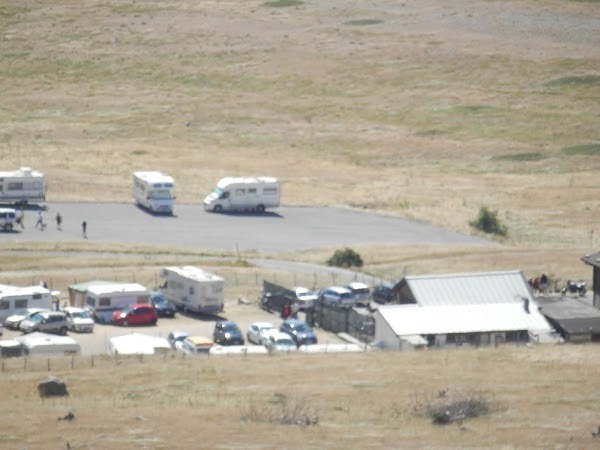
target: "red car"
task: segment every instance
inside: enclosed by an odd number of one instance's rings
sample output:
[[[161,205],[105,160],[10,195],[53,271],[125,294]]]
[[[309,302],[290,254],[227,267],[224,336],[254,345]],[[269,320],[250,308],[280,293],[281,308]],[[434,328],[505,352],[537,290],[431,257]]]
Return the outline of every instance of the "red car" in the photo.
[[[115,311],[112,316],[111,322],[116,325],[128,326],[131,325],[153,325],[157,323],[158,318],[155,310],[152,305],[144,304],[136,304],[119,311]]]

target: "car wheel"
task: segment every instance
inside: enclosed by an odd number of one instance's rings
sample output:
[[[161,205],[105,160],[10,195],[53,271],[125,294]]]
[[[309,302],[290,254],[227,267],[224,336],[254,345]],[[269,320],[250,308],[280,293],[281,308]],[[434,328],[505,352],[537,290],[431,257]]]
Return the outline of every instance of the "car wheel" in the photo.
[[[12,231],[12,224],[5,224],[4,229],[4,231],[8,232]]]
[[[68,329],[67,331],[67,327],[61,327],[60,332],[59,330],[60,335],[64,335],[63,336],[67,335]]]
[[[157,319],[153,319],[150,323],[152,325],[156,325],[157,321]]]
[[[265,211],[265,206],[261,204],[260,204],[256,207],[256,211],[259,213],[264,213]]]
[[[128,321],[124,320],[126,321],[123,321],[122,325],[126,327],[129,325]]]

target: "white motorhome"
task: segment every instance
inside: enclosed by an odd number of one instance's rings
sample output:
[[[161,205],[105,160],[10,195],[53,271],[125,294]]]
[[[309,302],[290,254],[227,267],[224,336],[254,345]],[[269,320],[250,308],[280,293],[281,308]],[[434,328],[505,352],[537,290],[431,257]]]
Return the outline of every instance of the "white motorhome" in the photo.
[[[35,203],[45,201],[46,190],[44,178],[44,174],[27,167],[23,167],[13,171],[4,171],[0,172],[0,202],[5,202],[20,205],[25,205],[31,202]]]
[[[178,308],[182,308],[185,311],[190,311],[203,314],[215,314],[222,311],[224,307],[224,279],[217,275],[193,266],[185,266],[181,267],[165,267],[160,272],[160,277],[162,281],[159,291]]]
[[[205,197],[203,204],[205,210],[214,212],[229,211],[255,211],[261,213],[270,208],[277,208],[280,204],[280,197],[281,189],[279,181],[273,177],[227,177],[220,180],[212,193]]]
[[[173,199],[172,190],[176,186],[172,177],[156,171],[138,171],[133,173],[133,195],[137,204],[147,209],[151,212],[173,214]]]
[[[27,309],[31,308],[48,309],[52,309],[54,298],[51,291],[41,286],[20,287],[4,285],[0,285],[0,321],[4,322],[7,317],[19,314],[25,314]]]
[[[101,323],[110,323],[113,312],[124,308],[134,304],[146,304],[150,303],[149,296],[149,291],[142,285],[135,283],[114,283],[116,284],[94,285],[88,287],[85,293],[85,306],[91,313],[95,320]]]
[[[21,343],[25,354],[32,356],[36,355],[59,354],[68,355],[80,353],[81,348],[79,343],[74,339],[68,336],[58,336],[50,334],[38,332],[35,332],[30,334],[17,337],[15,340]]]

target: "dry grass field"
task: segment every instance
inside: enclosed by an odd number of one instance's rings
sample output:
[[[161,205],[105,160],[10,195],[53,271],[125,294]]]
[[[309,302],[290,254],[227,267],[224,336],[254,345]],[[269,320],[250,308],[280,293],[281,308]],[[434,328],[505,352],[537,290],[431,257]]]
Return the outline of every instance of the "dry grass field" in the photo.
[[[46,359],[30,360],[26,369],[9,359],[1,376],[3,422],[0,437],[4,449],[101,449],[286,448],[416,448],[591,449],[599,446],[592,434],[600,424],[600,393],[597,377],[600,366],[600,346],[507,347],[476,350],[429,351],[413,353],[376,353],[325,355],[290,355],[200,359],[135,358],[119,361],[96,358],[92,366],[91,358],[52,360],[52,374],[66,381],[70,397],[40,400],[35,386],[48,375]],[[460,398],[484,400],[489,410],[488,414],[443,426],[433,424],[431,418],[420,413],[424,406]],[[280,424],[292,420],[310,421],[308,425]],[[60,421],[70,410],[76,417],[71,421]]]
[[[0,157],[3,171],[28,165],[47,174],[49,201],[130,202],[131,171],[160,169],[176,177],[178,202],[199,203],[221,176],[271,174],[283,180],[283,204],[341,206],[417,219],[465,232],[483,205],[495,210],[508,229],[507,237],[491,248],[379,248],[355,246],[365,261],[364,271],[391,280],[405,273],[522,269],[528,277],[546,273],[558,279],[590,278],[591,272],[578,258],[598,248],[600,135],[600,10],[598,1],[523,0],[330,1],[26,0],[0,2]],[[8,370],[0,375],[4,421],[0,433],[0,448],[25,448],[133,448],[591,448],[599,444],[590,436],[600,423],[597,350],[596,346],[549,348],[512,348],[388,355],[378,354],[235,360],[130,362],[54,372],[68,380],[73,395],[67,400],[40,401],[34,390],[45,369]],[[229,279],[228,300],[257,295],[257,280],[265,274],[230,255],[199,254],[190,250],[78,243],[16,243],[1,238],[0,283],[51,280],[54,288],[64,290],[69,283],[95,278],[132,279],[152,285],[158,266],[188,262],[216,270]],[[448,388],[458,391],[477,390],[493,403],[490,415],[442,428],[410,412],[416,401]],[[315,408],[320,422],[314,426],[287,426],[240,420],[253,407],[263,410],[287,398]],[[333,249],[316,249],[275,257],[322,263]],[[71,408],[77,415],[73,423],[55,420]]]

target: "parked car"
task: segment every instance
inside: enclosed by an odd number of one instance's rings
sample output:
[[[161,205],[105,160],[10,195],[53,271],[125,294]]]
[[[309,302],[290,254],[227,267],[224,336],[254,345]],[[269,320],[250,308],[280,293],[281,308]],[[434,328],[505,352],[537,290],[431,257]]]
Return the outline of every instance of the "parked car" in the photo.
[[[303,287],[295,287],[291,289],[295,292],[296,298],[296,304],[299,310],[303,311],[314,306],[314,302],[318,300],[318,294],[310,289]]]
[[[193,355],[204,354],[208,354],[210,350],[214,345],[213,341],[209,338],[204,336],[187,336],[182,342],[180,350],[187,354]]]
[[[95,322],[88,311],[82,308],[74,307],[66,307],[61,310],[67,315],[68,327],[70,331],[79,332],[93,332]]]
[[[297,350],[297,346],[295,342],[289,334],[274,330],[269,333],[269,337],[266,343],[267,348],[272,351],[289,352],[293,352]]]
[[[159,318],[160,317],[165,317],[174,318],[176,313],[176,309],[174,305],[162,294],[155,291],[151,291],[150,296],[152,304]]]
[[[135,325],[153,325],[157,323],[158,317],[153,306],[146,304],[135,304],[122,310],[115,311],[112,316],[111,323],[124,326]]]
[[[7,329],[18,330],[21,322],[26,319],[30,318],[37,313],[50,311],[49,309],[39,308],[28,308],[24,313],[12,315],[6,318],[4,322],[4,325]]]
[[[304,322],[300,320],[294,319],[287,319],[281,324],[280,331],[285,333],[291,336],[297,346],[313,344],[317,344],[317,339],[316,335],[309,325]]]
[[[244,338],[242,333],[238,326],[234,322],[230,321],[219,321],[216,322],[213,334],[213,341],[218,344],[223,345],[244,345]]]
[[[348,288],[340,286],[331,286],[320,291],[319,296],[319,301],[325,304],[337,306],[342,307],[351,307],[355,306],[355,301],[353,293]]]
[[[35,314],[29,318],[24,320],[20,323],[19,328],[24,334],[28,334],[34,332],[51,333],[63,335],[67,334],[69,325],[66,314],[64,312],[56,311],[49,311],[47,312],[42,312]]]
[[[246,335],[248,342],[254,343],[258,345],[266,345],[267,341],[269,338],[269,334],[271,331],[276,329],[272,323],[268,322],[253,322],[249,327]]]
[[[386,304],[392,302],[394,298],[393,285],[389,283],[384,283],[374,287],[372,293],[372,299],[377,303],[382,304]]]
[[[355,303],[367,306],[370,304],[371,296],[370,288],[367,284],[360,282],[352,282],[347,285],[347,287],[352,293],[354,297]]]
[[[0,229],[4,231],[8,232],[12,231],[15,226],[17,222],[17,214],[15,209],[9,208],[0,208]]]
[[[184,331],[174,330],[169,333],[167,339],[170,345],[173,350],[180,350],[183,340],[187,338],[189,334],[188,333]]]

